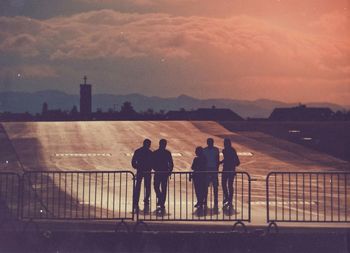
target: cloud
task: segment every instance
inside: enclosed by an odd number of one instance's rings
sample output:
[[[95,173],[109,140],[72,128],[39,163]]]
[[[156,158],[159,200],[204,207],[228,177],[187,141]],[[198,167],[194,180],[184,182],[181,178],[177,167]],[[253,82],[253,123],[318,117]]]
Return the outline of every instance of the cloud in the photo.
[[[74,0],[74,1],[87,4],[94,4],[106,7],[109,6],[109,7],[113,5],[118,4],[125,3],[126,1],[121,0],[115,1],[117,0]],[[147,6],[151,6],[155,5],[157,1],[155,0],[128,0],[128,2],[129,4],[143,7]],[[165,1],[167,0],[163,0]]]
[[[154,83],[153,89],[158,90],[161,82],[175,83],[172,77],[182,81],[184,90],[189,87],[196,89],[200,87],[213,91],[219,90],[215,96],[223,96],[234,90],[241,91],[240,96],[248,92],[260,96],[269,90],[260,87],[269,87],[271,96],[278,97],[277,90],[290,89],[294,83],[300,85],[300,91],[292,91],[294,98],[317,84],[327,87],[332,84],[341,83],[343,88],[350,76],[350,36],[340,36],[328,35],[327,30],[319,28],[327,23],[325,17],[309,25],[307,30],[295,30],[252,17],[243,15],[226,18],[218,18],[191,16],[186,17],[160,13],[139,14],[135,13],[122,13],[111,10],[99,10],[74,15],[67,17],[58,17],[45,20],[38,20],[19,17],[0,17],[0,52],[19,56],[25,59],[39,59],[53,65],[60,64],[68,65],[78,61],[88,62],[97,66],[109,64],[113,61],[123,62],[136,61],[146,69],[153,71],[154,75],[150,78],[146,75],[132,81]],[[342,17],[332,18],[341,21]],[[130,78],[133,74],[124,74]],[[220,83],[220,89],[214,87]],[[208,92],[205,96],[213,96]],[[320,99],[315,93],[315,99]],[[133,72],[132,66],[128,71]],[[169,66],[165,71],[164,66]],[[166,71],[168,76],[164,76]]]
[[[326,33],[330,35],[336,35],[336,37],[343,36],[349,38],[350,20],[350,14],[346,11],[335,11],[333,12],[327,13],[322,15],[317,19],[311,22],[308,26],[309,28],[313,30],[317,30],[321,32]]]
[[[11,75],[9,76],[15,77],[19,79],[24,79],[22,78],[29,79],[35,78],[37,79],[48,78],[57,77],[58,75],[56,71],[52,66],[36,64],[32,64],[28,65],[21,65],[9,67],[1,68],[0,71],[0,76],[6,76]]]

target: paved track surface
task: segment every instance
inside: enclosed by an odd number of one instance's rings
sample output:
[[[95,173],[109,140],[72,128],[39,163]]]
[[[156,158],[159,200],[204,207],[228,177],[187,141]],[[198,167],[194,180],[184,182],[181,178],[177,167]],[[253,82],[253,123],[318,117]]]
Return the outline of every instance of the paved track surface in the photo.
[[[42,170],[80,170],[84,171],[97,170],[132,170],[130,162],[132,152],[141,145],[144,138],[150,138],[152,142],[152,150],[157,148],[159,139],[164,138],[168,140],[168,148],[174,155],[175,171],[189,171],[194,154],[195,147],[199,145],[204,146],[207,138],[212,137],[219,148],[223,148],[223,138],[230,138],[238,152],[251,152],[252,156],[240,156],[241,164],[239,171],[247,171],[255,181],[252,182],[252,216],[254,224],[263,224],[265,220],[265,177],[271,171],[350,171],[349,163],[322,153],[315,152],[304,147],[281,140],[262,133],[244,132],[237,133],[229,131],[216,122],[158,121],[133,122],[121,121],[118,122],[51,122],[3,123],[0,130],[1,146],[1,170],[19,171],[23,169],[31,171]]]

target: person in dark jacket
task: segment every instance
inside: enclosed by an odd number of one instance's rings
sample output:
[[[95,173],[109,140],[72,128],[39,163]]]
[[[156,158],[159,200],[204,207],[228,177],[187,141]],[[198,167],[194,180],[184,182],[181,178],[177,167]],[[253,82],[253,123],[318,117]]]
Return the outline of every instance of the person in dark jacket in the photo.
[[[192,166],[191,167],[193,171],[192,176],[193,181],[194,185],[197,202],[195,206],[197,208],[204,208],[205,201],[205,197],[207,194],[207,176],[205,172],[206,170],[206,159],[203,153],[203,148],[201,147],[197,147],[195,151],[196,156],[193,160]]]
[[[203,153],[206,159],[207,182],[207,188],[211,185],[213,186],[214,200],[214,204],[213,208],[216,213],[218,210],[218,188],[219,184],[218,179],[218,171],[219,167],[220,159],[219,157],[220,153],[219,149],[215,146],[214,145],[214,141],[211,137],[207,139],[207,144],[208,146],[203,149]],[[207,195],[209,194],[206,194],[205,199],[205,206],[207,203]]]
[[[240,165],[240,161],[239,159],[236,151],[232,146],[231,140],[225,137],[224,142],[224,148],[222,152],[224,157],[220,164],[223,164],[222,183],[223,194],[224,196],[223,203],[223,207],[226,208],[232,208],[233,194],[233,183],[235,175],[236,167]]]
[[[141,187],[142,180],[144,179],[145,192],[144,197],[144,211],[147,212],[149,211],[149,201],[151,190],[151,180],[152,158],[152,153],[154,153],[150,150],[151,142],[148,138],[143,141],[143,146],[135,151],[132,160],[132,167],[137,170],[136,175],[136,181],[134,194],[133,198],[134,210],[139,211],[139,199]]]
[[[153,168],[155,172],[154,179],[154,188],[157,198],[157,213],[164,214],[165,210],[165,206],[167,189],[168,179],[172,172],[173,168],[173,161],[172,157],[171,152],[166,149],[167,142],[164,138],[159,141],[159,146],[158,150],[154,151],[153,156]]]

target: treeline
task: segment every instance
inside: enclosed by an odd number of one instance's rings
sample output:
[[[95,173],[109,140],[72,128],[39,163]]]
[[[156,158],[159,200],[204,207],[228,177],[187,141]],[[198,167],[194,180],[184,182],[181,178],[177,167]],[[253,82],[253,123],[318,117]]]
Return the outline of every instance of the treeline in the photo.
[[[20,113],[4,112],[0,112],[0,121],[70,121],[93,120],[171,120],[215,120],[220,121],[243,120],[240,116],[228,109],[219,109],[214,106],[212,108],[187,111],[183,109],[176,111],[165,112],[164,110],[156,111],[150,108],[144,111],[136,112],[131,102],[124,102],[119,111],[111,108],[106,111],[99,109],[88,115],[82,115],[78,110],[77,106],[73,106],[71,110],[52,109],[50,110],[47,103],[43,103],[41,113],[32,114],[28,112]],[[326,120],[320,118],[320,121],[350,121],[350,111],[344,111],[338,111],[334,113]],[[248,118],[248,120],[261,120],[268,121],[272,119],[260,119]],[[187,115],[193,115],[190,117]]]
[[[145,111],[136,112],[130,102],[124,102],[120,110],[116,110],[111,108],[106,111],[102,111],[102,109],[98,109],[94,112],[88,115],[82,115],[78,110],[77,106],[73,106],[71,110],[49,109],[47,103],[43,104],[41,113],[32,114],[28,112],[20,113],[4,112],[0,112],[0,121],[69,121],[92,120],[163,120],[166,118],[165,111],[161,110],[157,112],[150,108]]]

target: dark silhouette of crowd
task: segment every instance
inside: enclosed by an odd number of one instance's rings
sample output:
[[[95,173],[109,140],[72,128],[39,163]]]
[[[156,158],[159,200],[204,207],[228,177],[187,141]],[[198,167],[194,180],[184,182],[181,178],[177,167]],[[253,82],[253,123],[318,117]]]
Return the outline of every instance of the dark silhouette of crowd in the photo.
[[[231,139],[224,139],[223,160],[220,161],[220,151],[214,144],[214,140],[208,137],[206,148],[196,147],[195,154],[191,167],[192,171],[189,178],[193,182],[197,203],[193,206],[201,211],[207,209],[208,189],[212,185],[214,198],[213,210],[218,212],[219,170],[219,165],[223,165],[221,180],[223,195],[223,209],[228,210],[233,210],[233,195],[234,189],[233,185],[236,167],[241,165],[236,150],[232,147]],[[151,140],[145,139],[142,146],[135,151],[132,160],[132,166],[136,171],[136,180],[133,201],[134,212],[139,212],[139,201],[142,181],[144,180],[144,207],[143,212],[147,214],[150,210],[150,200],[152,175],[154,175],[153,180],[153,185],[157,200],[156,214],[165,215],[165,207],[168,184],[168,180],[172,173],[174,165],[172,155],[170,151],[166,149],[167,144],[167,140],[163,139],[159,140],[159,148],[153,152],[151,149]]]

